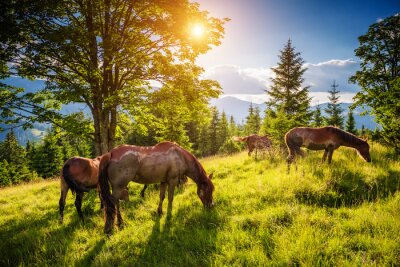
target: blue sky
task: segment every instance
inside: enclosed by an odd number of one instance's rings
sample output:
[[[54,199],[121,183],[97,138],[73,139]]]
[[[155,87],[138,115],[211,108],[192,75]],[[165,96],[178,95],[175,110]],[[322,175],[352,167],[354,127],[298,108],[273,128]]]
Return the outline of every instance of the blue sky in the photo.
[[[279,52],[290,37],[297,51],[300,52],[309,70],[305,74],[305,85],[311,85],[311,94],[314,98],[314,103],[322,103],[327,101],[326,93],[334,79],[339,83],[339,89],[342,93],[342,102],[349,102],[354,94],[358,90],[357,86],[348,84],[347,79],[357,70],[359,61],[354,55],[354,51],[358,46],[358,37],[367,32],[369,26],[381,19],[395,14],[400,11],[400,0],[388,0],[346,0],[327,1],[308,0],[198,0],[201,9],[208,10],[212,16],[221,17],[227,17],[231,19],[226,25],[226,33],[222,45],[199,57],[197,63],[206,69],[205,77],[219,80],[226,95],[234,95],[242,99],[250,99],[256,102],[265,101],[264,89],[268,89],[272,73],[269,69],[277,64]]]

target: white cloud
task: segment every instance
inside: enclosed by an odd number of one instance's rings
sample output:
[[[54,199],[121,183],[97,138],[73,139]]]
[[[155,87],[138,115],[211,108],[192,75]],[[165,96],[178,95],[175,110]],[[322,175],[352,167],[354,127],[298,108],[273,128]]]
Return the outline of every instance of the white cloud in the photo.
[[[235,65],[219,65],[206,69],[203,78],[218,80],[223,89],[224,96],[232,96],[237,98],[255,103],[261,103],[266,101],[267,96],[265,92],[271,85],[271,78],[275,75],[270,68],[263,67],[253,68],[245,68]],[[360,90],[356,85],[348,83],[348,79],[358,70],[358,62],[352,59],[334,59],[317,63],[305,63],[304,67],[308,68],[304,75],[305,82],[304,83],[305,86],[310,86],[310,96],[313,96],[312,104],[323,103],[328,102],[328,93],[334,80],[339,85],[338,89],[340,92],[342,102],[352,102],[353,95]]]

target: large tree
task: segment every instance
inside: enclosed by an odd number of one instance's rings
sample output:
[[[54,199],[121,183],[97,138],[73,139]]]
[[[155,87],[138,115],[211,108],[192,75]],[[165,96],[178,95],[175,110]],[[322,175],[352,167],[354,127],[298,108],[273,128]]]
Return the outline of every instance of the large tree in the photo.
[[[24,77],[46,79],[46,97],[63,103],[78,102],[86,104],[89,108],[93,119],[93,138],[97,155],[104,153],[113,147],[115,143],[118,113],[122,103],[136,105],[136,97],[146,86],[150,91],[149,80],[156,80],[167,83],[175,78],[181,65],[194,65],[194,60],[199,54],[207,52],[214,45],[219,45],[224,32],[223,25],[225,21],[209,16],[208,12],[199,10],[199,4],[183,0],[151,0],[139,1],[117,0],[101,0],[27,1],[11,0],[7,5],[12,22],[21,34],[17,41],[9,42],[12,51],[12,44],[17,43],[18,51],[12,58],[11,72]],[[190,29],[194,24],[203,25],[207,33],[200,38],[190,34]]]
[[[277,67],[271,68],[275,75],[271,80],[272,81],[272,85],[270,89],[266,91],[270,98],[267,102],[267,107],[264,126],[266,127],[265,132],[271,132],[282,133],[282,132],[290,129],[291,127],[308,125],[312,115],[309,109],[311,99],[309,96],[308,86],[303,87],[304,78],[303,77],[304,73],[307,69],[303,67],[304,61],[299,52],[296,52],[290,39],[284,47],[279,56],[279,60]],[[284,122],[279,128],[279,132],[267,128],[279,125],[279,121],[272,121],[275,120],[279,120],[284,117],[287,117]],[[275,136],[276,138],[280,139],[284,136]],[[286,125],[284,129],[282,129],[282,125]]]
[[[356,83],[360,86],[361,90],[355,97],[355,105],[367,105],[372,108],[371,112],[382,126],[382,134],[386,141],[395,147],[400,154],[400,55],[400,16],[396,14],[370,26],[367,33],[359,37],[359,46],[355,51],[356,56],[360,58],[360,70],[355,73],[350,79],[351,82]]]
[[[328,98],[330,102],[328,104],[326,109],[325,107],[325,112],[327,113],[327,117],[325,118],[326,122],[327,125],[338,126],[336,127],[342,128],[344,119],[342,115],[343,110],[340,106],[339,100],[340,96],[338,95],[341,91],[337,90],[338,86],[334,80],[331,86],[332,90],[328,90],[329,95]]]

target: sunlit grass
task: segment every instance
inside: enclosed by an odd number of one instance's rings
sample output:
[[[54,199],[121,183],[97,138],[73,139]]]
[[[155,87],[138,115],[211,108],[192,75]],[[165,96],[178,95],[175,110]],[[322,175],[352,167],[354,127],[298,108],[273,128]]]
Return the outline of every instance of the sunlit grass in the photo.
[[[400,197],[398,192],[400,179],[400,164],[398,159],[384,147],[374,144],[371,153],[374,162],[366,163],[351,149],[341,148],[335,152],[331,166],[319,163],[323,152],[308,152],[306,158],[297,160],[297,171],[294,164],[287,175],[284,155],[276,153],[259,156],[257,160],[244,152],[226,157],[219,156],[201,159],[208,173],[214,172],[215,195],[216,207],[211,211],[204,210],[196,194],[196,186],[191,182],[176,192],[172,214],[159,218],[156,214],[159,190],[149,189],[144,200],[139,197],[141,185],[130,184],[130,201],[122,204],[122,215],[125,220],[125,227],[121,230],[115,228],[113,236],[107,238],[103,233],[104,222],[96,192],[86,195],[83,202],[85,222],[81,224],[75,211],[73,195],[68,195],[63,226],[58,223],[59,181],[52,180],[0,189],[0,266],[35,265],[154,266],[244,266],[331,265],[397,265],[400,261]]]

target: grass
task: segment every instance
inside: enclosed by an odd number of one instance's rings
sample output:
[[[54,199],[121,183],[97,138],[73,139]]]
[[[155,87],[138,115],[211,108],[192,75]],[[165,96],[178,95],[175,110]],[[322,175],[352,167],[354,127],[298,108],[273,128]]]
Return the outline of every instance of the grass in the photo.
[[[398,191],[400,180],[400,160],[383,147],[374,143],[371,153],[374,162],[367,163],[360,159],[352,149],[340,148],[334,155],[331,166],[319,164],[323,152],[309,152],[307,157],[298,161],[297,170],[292,165],[290,175],[286,174],[285,158],[276,152],[261,159],[249,158],[245,152],[230,156],[205,158],[201,161],[208,172],[214,172],[215,195],[216,207],[210,211],[204,210],[196,194],[196,186],[191,182],[184,189],[176,192],[172,214],[161,218],[156,215],[158,190],[148,190],[144,200],[139,197],[140,185],[130,184],[130,201],[122,204],[122,215],[126,223],[123,229],[116,229],[110,238],[103,234],[104,221],[96,191],[84,196],[83,205],[85,223],[80,223],[73,202],[73,195],[68,195],[63,226],[58,223],[59,180],[49,180],[0,189],[0,266],[46,266],[50,265],[101,266],[247,266],[327,265],[352,266],[396,265],[400,263],[400,195]]]

